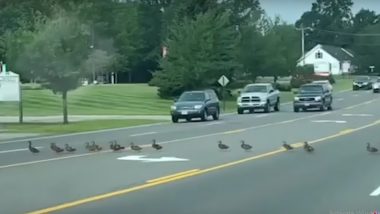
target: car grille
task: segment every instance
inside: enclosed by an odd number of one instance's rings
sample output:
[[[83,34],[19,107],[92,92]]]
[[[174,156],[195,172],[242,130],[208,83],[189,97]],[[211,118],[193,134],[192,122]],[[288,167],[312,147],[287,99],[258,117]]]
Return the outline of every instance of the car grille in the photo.
[[[260,97],[242,97],[242,100],[240,100],[244,103],[245,101],[246,103],[249,102],[260,102],[261,101]]]
[[[309,97],[305,98],[301,98],[298,100],[303,101],[314,101],[314,97]]]

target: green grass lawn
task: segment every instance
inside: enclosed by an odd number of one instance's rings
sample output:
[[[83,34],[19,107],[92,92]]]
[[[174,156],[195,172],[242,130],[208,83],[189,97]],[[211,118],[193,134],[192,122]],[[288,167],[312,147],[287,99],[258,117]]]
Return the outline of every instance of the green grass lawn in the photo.
[[[169,112],[169,107],[174,101],[161,99],[157,95],[157,87],[150,87],[145,84],[119,84],[117,85],[94,85],[82,87],[69,93],[68,100],[69,110],[69,114],[74,115],[167,115]],[[62,113],[61,96],[53,94],[50,90],[23,90],[23,95],[24,115],[29,116],[38,116],[59,115]],[[18,103],[0,103],[0,116],[5,116],[18,115]],[[337,79],[337,83],[333,85],[335,91],[350,89],[352,82],[350,79]],[[236,109],[236,98],[232,98],[226,102],[226,112],[234,112]],[[281,103],[292,101],[294,95],[290,92],[281,92]]]
[[[133,126],[163,122],[165,121],[149,120],[93,120],[91,121],[72,122],[66,125],[58,123],[26,123],[22,124],[14,123],[4,124],[4,128],[9,132],[14,133],[29,133],[52,134],[57,134],[74,133],[99,130],[117,128]]]

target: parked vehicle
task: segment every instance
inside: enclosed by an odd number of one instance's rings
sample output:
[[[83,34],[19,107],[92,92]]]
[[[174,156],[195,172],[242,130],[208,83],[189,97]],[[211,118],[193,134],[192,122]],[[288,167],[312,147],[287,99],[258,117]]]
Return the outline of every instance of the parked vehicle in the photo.
[[[220,102],[214,90],[208,89],[210,90],[191,91],[187,91],[182,93],[180,97],[175,102],[171,107],[171,116],[172,122],[177,123],[179,119],[185,119],[190,122],[193,118],[199,118],[203,121],[207,120],[208,116],[212,116],[214,120],[218,120],[220,113]]]
[[[275,111],[279,111],[280,106],[280,102],[279,91],[273,88],[272,84],[268,83],[257,83],[253,84],[249,84],[245,86],[237,100],[237,114],[243,114],[245,110],[249,110],[251,114],[256,109],[263,109],[266,113],[270,112],[271,107],[273,107]]]
[[[305,111],[312,108],[317,108],[322,111],[327,110],[325,109],[332,110],[332,105],[333,99],[331,91],[328,88],[326,84],[314,84],[310,83],[312,84],[306,84],[301,86],[298,93],[294,98],[293,104],[294,112],[299,112],[300,108],[301,110]]]
[[[330,83],[329,80],[315,80],[317,81],[313,81],[312,84],[326,84],[327,88],[332,92],[333,91],[333,87]]]
[[[371,78],[368,76],[357,76],[353,81],[353,90],[365,89],[368,90],[372,89],[372,85]]]
[[[380,77],[379,77],[375,80],[377,81],[374,81],[372,85],[373,93],[379,93],[380,91]]]

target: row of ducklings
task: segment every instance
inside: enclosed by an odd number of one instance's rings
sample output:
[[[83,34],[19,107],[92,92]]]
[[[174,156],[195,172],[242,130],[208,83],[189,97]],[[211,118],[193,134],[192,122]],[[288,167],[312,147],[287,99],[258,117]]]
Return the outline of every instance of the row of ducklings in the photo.
[[[51,143],[50,145],[50,149],[55,152],[57,153],[61,153],[65,151],[70,152],[75,152],[77,148],[74,148],[67,144],[65,144],[63,148],[55,144],[57,143]],[[95,143],[95,141],[90,142],[86,142],[85,145],[85,149],[90,152],[94,152],[103,150],[101,146]],[[109,142],[111,150],[116,151],[124,150],[126,148],[125,147],[118,144],[116,140],[113,140]],[[40,152],[37,148],[32,146],[32,142],[28,140],[28,148],[30,152],[34,153],[38,153]],[[157,150],[161,150],[163,147],[157,143],[155,139],[153,139],[152,142],[152,148],[156,149]],[[130,149],[134,151],[141,151],[142,147],[135,145],[132,141],[130,144]]]

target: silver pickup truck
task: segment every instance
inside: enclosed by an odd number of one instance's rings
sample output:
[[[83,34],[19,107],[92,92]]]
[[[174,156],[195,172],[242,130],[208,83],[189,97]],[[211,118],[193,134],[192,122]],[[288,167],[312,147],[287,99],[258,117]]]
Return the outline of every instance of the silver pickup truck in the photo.
[[[250,113],[253,113],[255,109],[263,109],[266,113],[270,112],[272,106],[274,109],[274,111],[279,111],[280,103],[279,91],[273,88],[272,84],[268,83],[257,83],[255,84],[250,84],[245,86],[237,100],[237,110],[238,114],[243,114],[245,110],[249,110]]]

